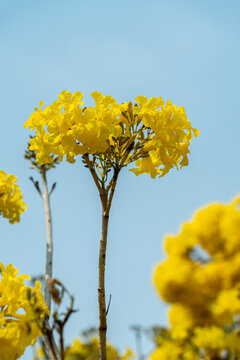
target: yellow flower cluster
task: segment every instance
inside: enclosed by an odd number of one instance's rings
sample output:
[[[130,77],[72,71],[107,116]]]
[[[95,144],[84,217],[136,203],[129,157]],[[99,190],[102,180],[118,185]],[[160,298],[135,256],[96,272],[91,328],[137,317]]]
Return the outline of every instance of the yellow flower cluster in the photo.
[[[67,347],[65,352],[64,359],[67,360],[95,360],[99,358],[99,341],[97,337],[92,337],[89,341],[83,342],[79,337],[72,342],[71,346]],[[107,345],[107,356],[108,360],[133,360],[135,356],[131,350],[131,349],[127,348],[124,354],[120,355],[115,347],[108,342]],[[43,350],[41,347],[36,349],[36,353],[34,359],[35,360],[40,360],[46,358]]]
[[[152,178],[165,175],[173,166],[180,167],[188,165],[188,150],[193,134],[198,137],[199,131],[191,127],[183,107],[178,107],[167,100],[166,105],[162,99],[155,97],[148,99],[144,96],[139,96],[135,99],[136,103],[133,107],[131,102],[120,104],[111,96],[104,96],[98,92],[93,92],[91,95],[95,101],[95,107],[84,107],[83,94],[79,92],[71,93],[67,91],[62,91],[57,100],[43,110],[42,107],[44,102],[40,101],[40,109],[36,108],[24,125],[35,131],[35,137],[31,139],[29,149],[36,152],[36,158],[39,165],[53,162],[53,155],[58,155],[61,162],[65,155],[68,162],[73,163],[77,155],[90,154],[105,154],[114,162],[119,164],[125,153],[130,140],[132,152],[125,158],[124,166],[135,161],[138,168],[131,170],[137,175],[144,173],[150,174]]]
[[[11,265],[5,266],[0,262],[1,281],[0,282],[0,359],[3,360],[18,359],[24,352],[27,346],[35,344],[37,339],[41,334],[41,320],[48,311],[41,292],[40,290],[41,286],[37,281],[34,288],[25,286],[24,280],[29,280],[31,277],[24,275],[18,275],[18,270]]]
[[[99,355],[99,339],[96,337],[92,337],[89,342],[84,342],[83,343],[81,339],[75,339],[71,345],[71,346],[66,349],[66,353],[65,358],[67,360],[93,360],[98,359]],[[127,349],[125,353],[122,355],[120,355],[115,347],[108,342],[107,345],[107,356],[108,360],[131,360],[135,357],[134,356],[131,350]]]
[[[198,360],[202,358],[207,360],[222,359],[224,352],[228,353],[228,359],[238,359],[240,351],[239,332],[236,331],[226,332],[223,328],[212,326],[210,327],[198,327],[194,329],[192,335],[185,339],[177,339],[172,337],[172,333],[169,333],[169,336],[160,342],[149,358],[151,360],[158,360],[162,359],[167,360]]]
[[[167,236],[165,240],[165,247],[168,257],[165,261],[156,267],[154,274],[154,283],[160,296],[171,305],[169,315],[172,339],[177,341],[170,345],[175,347],[178,341],[191,341],[194,346],[205,351],[207,359],[217,358],[224,349],[234,354],[240,355],[238,332],[233,326],[240,313],[240,206],[240,199],[238,198],[228,204],[213,204],[197,212],[190,223],[184,223],[179,234],[175,236]]]
[[[6,174],[4,171],[0,170],[0,214],[5,218],[9,219],[9,222],[13,224],[20,221],[20,215],[25,211],[27,207],[25,203],[23,202],[22,198],[22,194],[20,190],[18,185],[15,184],[16,180],[17,180],[16,176]]]
[[[189,344],[188,343],[175,340],[171,339],[167,339],[160,345],[162,346],[157,347],[154,352],[150,355],[149,359],[152,360],[159,360],[163,359],[166,360],[199,360],[199,355],[193,347]]]
[[[168,236],[165,241],[166,250],[169,257],[155,269],[154,282],[159,293],[164,300],[173,304],[170,313],[170,320],[176,328],[178,323],[187,328],[198,325],[202,326],[212,324],[224,325],[232,323],[234,317],[240,310],[239,287],[240,275],[240,212],[238,200],[234,200],[230,205],[214,204],[198,212],[194,217],[191,223],[184,224],[178,236]],[[228,306],[231,298],[231,307]]]

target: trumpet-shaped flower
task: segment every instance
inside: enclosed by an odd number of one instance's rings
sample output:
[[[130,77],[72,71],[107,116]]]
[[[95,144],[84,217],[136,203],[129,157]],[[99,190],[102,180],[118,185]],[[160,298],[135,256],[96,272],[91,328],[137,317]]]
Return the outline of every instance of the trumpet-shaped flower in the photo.
[[[97,91],[91,94],[95,102],[95,107],[84,107],[83,94],[79,92],[71,93],[63,90],[54,103],[42,110],[43,101],[23,126],[35,131],[35,137],[30,140],[30,150],[36,151],[36,159],[39,164],[51,163],[53,159],[52,155],[58,155],[61,162],[65,155],[68,162],[73,163],[76,156],[85,154],[96,155],[103,155],[110,160],[112,166],[121,163],[122,167],[135,161],[137,168],[131,169],[136,175],[147,173],[153,178],[157,176],[163,176],[173,167],[179,168],[188,165],[189,146],[193,135],[198,136],[199,131],[191,127],[183,107],[178,107],[167,100],[166,105],[162,99],[154,97],[149,99],[143,96],[138,96],[133,107],[131,102],[120,104],[111,96],[104,96]]]

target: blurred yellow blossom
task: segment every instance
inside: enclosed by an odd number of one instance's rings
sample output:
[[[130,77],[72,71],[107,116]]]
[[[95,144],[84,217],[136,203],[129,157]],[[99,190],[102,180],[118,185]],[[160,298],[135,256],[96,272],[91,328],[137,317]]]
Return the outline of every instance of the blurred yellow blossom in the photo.
[[[156,267],[154,275],[154,283],[161,297],[166,301],[174,305],[177,303],[186,308],[185,314],[190,318],[183,322],[179,316],[179,326],[184,323],[191,323],[195,326],[199,325],[202,326],[212,324],[221,325],[232,322],[235,315],[239,313],[240,307],[240,302],[238,298],[240,291],[238,286],[240,279],[240,209],[235,199],[233,202],[227,205],[223,204],[214,204],[198,211],[191,222],[183,225],[179,234],[175,236],[167,236],[166,241],[166,249],[169,257],[162,263]],[[227,304],[227,299],[231,300],[231,307],[229,310]],[[173,327],[177,326],[175,318]]]
[[[65,360],[93,360],[98,359],[99,355],[99,339],[96,337],[92,337],[86,341],[79,338],[73,340],[72,344],[66,348],[64,356]],[[130,360],[134,359],[134,355],[131,349],[127,348],[125,352],[121,356],[117,349],[111,344],[107,341],[107,352],[108,360]],[[42,359],[44,354],[42,348],[37,348],[36,353],[34,359],[38,360]]]
[[[149,360],[183,360],[181,359],[188,360],[199,360],[199,356],[198,354],[191,345],[180,341],[174,341],[171,339],[166,339],[162,344],[161,346],[157,347],[155,351],[150,354]]]
[[[190,222],[183,224],[178,235],[165,237],[165,246],[168,258],[155,268],[154,277],[154,284],[160,296],[171,305],[169,312],[170,327],[169,332],[170,336],[168,340],[158,345],[157,349],[151,356],[151,360],[159,358],[170,359],[172,355],[176,358],[186,358],[187,349],[189,345],[198,352],[198,357],[204,355],[204,359],[221,359],[224,350],[234,358],[238,358],[240,354],[239,337],[240,293],[240,209],[238,197],[229,204],[212,204],[198,211]]]
[[[74,339],[71,345],[66,348],[64,356],[64,360],[95,360],[99,358],[99,339],[96,337],[90,337],[89,339],[84,341],[80,338]],[[126,348],[125,352],[121,355],[115,347],[109,342],[107,342],[107,356],[108,360],[132,360],[136,357],[130,348]],[[35,354],[33,360],[40,360],[45,358],[44,351],[42,347],[35,348]]]
[[[211,351],[219,353],[226,348],[226,340],[227,336],[224,330],[218,327],[210,327],[208,328],[196,328],[194,331],[193,341],[194,345],[198,347],[200,349],[205,349],[205,351],[209,352]]]
[[[5,218],[9,219],[9,222],[13,224],[20,221],[20,215],[25,211],[27,207],[25,203],[23,202],[22,198],[22,194],[19,188],[20,187],[14,183],[18,180],[15,175],[10,175],[6,174],[3,170],[0,170],[0,214]]]

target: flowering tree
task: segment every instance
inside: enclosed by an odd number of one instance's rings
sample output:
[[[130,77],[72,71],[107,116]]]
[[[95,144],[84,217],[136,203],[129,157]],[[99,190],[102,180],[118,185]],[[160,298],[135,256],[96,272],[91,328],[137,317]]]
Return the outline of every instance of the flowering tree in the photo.
[[[108,227],[110,210],[118,178],[121,170],[128,165],[135,163],[136,168],[129,169],[137,175],[147,173],[153,178],[165,176],[172,167],[180,168],[188,164],[189,145],[193,135],[197,136],[199,132],[193,128],[188,120],[183,107],[178,107],[169,101],[165,104],[161,98],[154,98],[148,99],[143,96],[137,96],[134,106],[131,102],[119,104],[110,96],[103,96],[99,91],[91,94],[95,102],[95,107],[84,107],[83,94],[79,92],[71,93],[64,90],[55,102],[42,110],[43,102],[40,102],[40,108],[35,108],[35,112],[30,117],[23,126],[35,131],[35,136],[30,141],[29,150],[36,153],[36,162],[40,167],[54,162],[55,155],[61,162],[66,155],[66,160],[71,163],[75,163],[75,157],[81,154],[83,163],[89,170],[98,190],[102,206],[102,234],[100,242],[99,260],[98,291],[99,315],[99,352],[101,360],[105,360],[107,356],[106,345],[107,319],[107,313],[105,295],[105,267]],[[49,275],[52,271],[48,269]]]

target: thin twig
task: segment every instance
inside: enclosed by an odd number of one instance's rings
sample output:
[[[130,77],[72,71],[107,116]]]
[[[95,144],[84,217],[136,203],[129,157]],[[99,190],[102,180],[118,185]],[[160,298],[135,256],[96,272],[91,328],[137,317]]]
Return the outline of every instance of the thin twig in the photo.
[[[51,189],[49,193],[49,196],[52,194],[56,186],[56,182],[54,182]]]
[[[93,167],[89,158],[89,155],[88,154],[84,154],[83,157],[84,161],[85,160],[90,171],[94,181],[98,189],[100,194],[102,193],[102,189],[99,183],[99,182],[96,172],[95,172]]]
[[[42,193],[39,186],[39,182],[34,180],[32,176],[28,178],[31,180],[29,181],[33,181],[32,182],[40,196],[43,197]]]
[[[106,312],[106,317],[108,315],[109,307],[110,309],[111,299],[112,295],[110,294],[109,300]]]
[[[114,169],[113,179],[112,177],[111,181],[112,183],[109,196],[106,208],[106,215],[109,215],[110,210],[112,202],[113,197],[115,190],[118,177],[120,170],[121,169],[118,168]]]
[[[64,327],[65,325],[72,313],[76,312],[77,311],[73,309],[74,303],[74,297],[70,295],[66,288],[64,287],[63,286],[63,290],[66,291],[69,296],[71,300],[70,306],[67,310],[67,312],[63,320],[59,319],[56,320],[56,324],[58,325],[58,329],[60,340],[60,354],[61,360],[64,360],[65,358],[65,354],[64,335]]]
[[[60,354],[61,360],[64,360],[65,355],[64,344],[63,329],[63,325],[61,322],[59,325],[60,342]]]
[[[106,188],[107,193],[110,189],[112,185],[113,181],[113,176]]]
[[[52,360],[60,360],[57,347],[51,330],[49,326],[46,322],[44,322],[44,326],[45,330],[44,334],[42,336],[42,340],[45,347],[48,353],[49,359]]]

